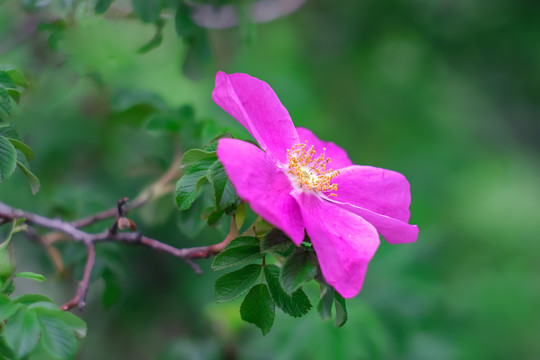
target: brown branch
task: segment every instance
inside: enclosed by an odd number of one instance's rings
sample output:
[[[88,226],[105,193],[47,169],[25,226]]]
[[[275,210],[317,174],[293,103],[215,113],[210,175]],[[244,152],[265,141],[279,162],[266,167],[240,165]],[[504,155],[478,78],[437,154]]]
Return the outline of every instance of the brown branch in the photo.
[[[187,248],[177,248],[170,245],[148,237],[144,236],[137,232],[123,232],[111,231],[112,228],[99,233],[89,233],[78,229],[70,223],[57,219],[52,219],[11,207],[1,202],[0,203],[0,220],[6,220],[10,221],[17,219],[24,218],[25,222],[61,232],[65,234],[74,241],[82,242],[87,246],[88,252],[88,256],[82,281],[80,282],[75,295],[71,300],[62,306],[62,309],[69,310],[75,307],[82,309],[85,305],[85,300],[89,285],[90,276],[95,260],[95,244],[102,242],[115,241],[127,244],[142,245],[153,249],[160,252],[165,252],[184,260],[193,268],[196,273],[202,273],[200,267],[191,260],[196,259],[207,258],[221,252],[230,241],[238,236],[238,230],[236,226],[234,215],[231,219],[231,226],[230,231],[226,238],[220,243],[206,246]],[[123,213],[122,207],[127,199],[121,199],[115,209],[118,215]],[[35,237],[37,233],[32,232],[31,235]]]
[[[60,308],[65,311],[70,310],[75,307],[77,307],[81,310],[83,309],[86,303],[86,297],[88,290],[91,274],[93,267],[95,263],[95,256],[96,254],[94,245],[95,244],[91,243],[87,245],[88,253],[87,261],[86,262],[83,277],[78,286],[75,296],[69,301]]]

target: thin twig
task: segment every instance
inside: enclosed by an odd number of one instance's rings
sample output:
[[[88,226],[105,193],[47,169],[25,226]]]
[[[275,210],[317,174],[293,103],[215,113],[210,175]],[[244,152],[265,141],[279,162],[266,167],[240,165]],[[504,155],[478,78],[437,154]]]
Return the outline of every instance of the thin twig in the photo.
[[[94,245],[94,243],[87,244],[88,255],[84,271],[83,277],[81,281],[78,286],[75,296],[69,301],[60,308],[65,311],[70,310],[75,307],[77,307],[81,310],[83,309],[86,303],[86,297],[88,290],[91,274],[93,267],[95,263],[95,256],[96,254]]]
[[[179,170],[183,153],[178,152],[169,168],[159,179],[144,190],[132,201],[123,208],[126,213],[145,204],[151,200],[167,194],[175,188],[169,184],[169,182],[179,177]],[[105,219],[117,216],[118,212],[118,207],[114,207],[97,213],[71,222],[74,227],[79,228],[84,227]]]

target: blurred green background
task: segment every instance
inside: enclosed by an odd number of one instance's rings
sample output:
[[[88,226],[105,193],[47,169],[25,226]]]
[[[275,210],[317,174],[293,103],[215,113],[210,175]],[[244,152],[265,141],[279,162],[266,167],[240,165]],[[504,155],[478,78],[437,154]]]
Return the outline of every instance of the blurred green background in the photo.
[[[331,321],[322,322],[314,310],[301,319],[290,318],[278,311],[273,330],[264,338],[253,325],[241,322],[237,303],[216,305],[212,282],[220,275],[209,268],[210,261],[200,261],[205,274],[198,276],[182,261],[147,249],[106,244],[98,249],[98,270],[110,274],[92,283],[84,314],[89,330],[78,359],[102,359],[538,359],[540,355],[540,120],[540,3],[534,1],[470,0],[449,1],[395,0],[307,1],[298,11],[273,21],[220,30],[198,29],[208,45],[201,50],[175,33],[174,24],[165,13],[162,44],[144,54],[136,51],[155,35],[155,26],[112,12],[97,16],[80,0],[68,15],[56,2],[37,12],[25,12],[18,0],[0,1],[0,63],[15,65],[27,75],[30,84],[17,114],[19,131],[36,154],[31,166],[42,184],[40,193],[33,197],[21,172],[0,185],[0,200],[10,205],[49,216],[73,219],[113,206],[119,197],[134,197],[164,171],[172,159],[175,144],[170,133],[152,130],[152,122],[169,122],[180,129],[182,149],[199,146],[226,129],[241,137],[247,134],[210,99],[216,70],[247,73],[269,83],[288,109],[296,125],[311,128],[320,138],[340,144],[355,163],[397,170],[409,178],[412,193],[411,222],[420,226],[420,237],[415,244],[393,246],[383,243],[371,264],[362,293],[348,302],[349,322],[342,328],[334,328]],[[201,227],[194,214],[180,214],[171,195],[131,214],[143,233],[180,247],[217,243],[229,229]],[[42,292],[61,304],[72,296],[76,280],[59,277],[41,247],[20,236],[15,245],[19,270],[45,273],[50,281],[39,285],[17,282],[17,292]],[[72,244],[60,244],[64,259],[78,278],[84,261],[84,249]],[[129,3],[115,2],[112,11],[129,11]],[[314,304],[318,295],[316,288],[307,290]],[[53,25],[35,30],[43,21]],[[55,19],[68,19],[66,24],[53,23]]]

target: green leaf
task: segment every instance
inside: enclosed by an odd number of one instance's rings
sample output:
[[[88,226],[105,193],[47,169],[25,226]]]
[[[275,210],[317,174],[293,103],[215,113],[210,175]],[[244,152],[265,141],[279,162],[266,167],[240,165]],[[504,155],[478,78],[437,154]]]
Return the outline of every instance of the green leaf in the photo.
[[[192,206],[193,202],[197,197],[199,188],[206,180],[208,170],[215,160],[212,159],[204,159],[187,167],[184,174],[177,183],[176,188],[176,199],[177,205],[180,210],[186,210]]]
[[[17,162],[16,163],[17,154],[15,148],[9,140],[5,137],[0,135],[0,181],[6,180],[8,178],[12,175],[15,169]]]
[[[153,37],[146,44],[139,48],[137,52],[141,54],[146,53],[153,49],[157,47],[162,43],[163,37],[162,32],[165,22],[160,19],[156,21],[156,31]]]
[[[57,309],[40,308],[35,310],[39,317],[43,315],[56,318],[62,321],[66,325],[73,331],[77,338],[84,338],[87,333],[87,325],[83,320],[71,313]]]
[[[16,303],[24,305],[31,305],[32,303],[41,302],[53,302],[51,299],[46,296],[38,294],[28,294],[26,295],[22,295],[14,299],[13,302]]]
[[[332,307],[334,296],[334,289],[328,286],[321,284],[321,296],[319,301],[317,305],[317,309],[322,319],[325,320],[331,318],[332,314]]]
[[[225,302],[235,299],[250,289],[259,278],[261,271],[261,265],[254,264],[250,264],[239,270],[225,274],[218,278],[215,283],[215,290],[218,303],[219,302]]]
[[[183,157],[181,162],[182,166],[187,166],[206,159],[213,159],[214,161],[218,158],[215,151],[209,151],[198,149],[191,149],[184,153]]]
[[[40,282],[45,282],[46,280],[46,279],[43,275],[30,272],[21,272],[14,275],[16,277],[29,279],[34,280]]]
[[[0,245],[0,287],[3,286],[4,282],[8,280],[15,270],[15,266],[11,258],[10,253],[10,247],[11,237],[10,237]]]
[[[298,289],[291,295],[286,293],[281,286],[279,281],[280,269],[275,265],[267,265],[264,269],[264,273],[267,284],[273,299],[277,306],[282,309],[286,313],[294,317],[300,317],[306,314],[310,310],[312,306],[308,298],[302,289]]]
[[[336,312],[334,324],[336,327],[340,327],[344,325],[346,322],[348,317],[347,312],[345,299],[340,295],[338,293],[334,291],[334,303]]]
[[[19,151],[17,151],[17,165],[19,168],[25,175],[30,186],[33,195],[37,194],[38,191],[39,193],[40,186],[40,182],[38,178],[30,171],[28,162],[24,158],[20,156]]]
[[[5,360],[15,359],[16,357],[12,350],[9,347],[6,343],[4,338],[0,336],[0,359]]]
[[[287,257],[291,255],[295,250],[296,246],[280,229],[274,228],[265,236],[261,244],[261,251],[270,253],[278,255],[283,257]]]
[[[2,294],[0,294],[0,323],[11,316],[16,312],[19,307],[19,306],[11,302],[11,300],[6,295]]]
[[[236,203],[238,198],[236,194],[235,190],[226,173],[222,163],[218,160],[209,168],[208,173],[208,177],[209,181],[213,184],[214,189],[214,193],[216,201],[216,207],[219,209],[225,209],[232,205]]]
[[[110,6],[112,2],[112,0],[97,0],[97,1],[94,8],[96,14],[102,14],[106,12]]]
[[[134,11],[141,21],[148,23],[153,23],[157,21],[160,15],[161,7],[160,9],[161,2],[156,0],[132,0],[132,5]]]
[[[39,313],[38,317],[42,332],[41,340],[41,344],[46,351],[55,358],[64,359],[71,359],[76,353],[78,344],[74,332],[62,319],[58,317],[59,314],[49,312],[51,313]]]
[[[8,118],[11,113],[12,106],[11,105],[11,99],[7,88],[6,88],[2,85],[0,85],[0,121],[5,120]]]
[[[253,237],[246,236],[235,239],[220,253],[216,256],[211,267],[215,270],[218,270],[232,266],[238,265],[249,262],[262,257],[260,250],[260,243],[258,239]]]
[[[4,65],[0,66],[0,73],[6,73],[9,78],[9,83],[18,86],[25,88],[29,85],[28,84],[23,73],[19,70],[11,66],[7,65]],[[0,75],[0,79],[4,77]],[[0,83],[2,83],[1,79]],[[8,87],[10,86],[5,86]]]
[[[269,332],[273,324],[275,315],[275,305],[270,296],[268,288],[265,284],[258,284],[253,287],[246,296],[240,307],[241,318],[245,321],[254,324],[261,329],[263,335]]]
[[[27,311],[24,309],[19,309],[15,314],[8,319],[5,327],[2,333],[7,345],[9,346],[18,359],[24,357],[34,350],[38,342],[41,332],[38,319],[36,314],[33,310]]]
[[[20,150],[28,161],[32,160],[34,156],[32,151],[30,147],[25,144],[21,141],[17,139],[8,138],[8,139],[12,144],[16,150]]]
[[[314,253],[307,251],[300,247],[297,247],[295,252],[286,259],[281,272],[280,281],[285,291],[290,294],[300,287],[304,283],[313,279],[317,273],[317,263]]]

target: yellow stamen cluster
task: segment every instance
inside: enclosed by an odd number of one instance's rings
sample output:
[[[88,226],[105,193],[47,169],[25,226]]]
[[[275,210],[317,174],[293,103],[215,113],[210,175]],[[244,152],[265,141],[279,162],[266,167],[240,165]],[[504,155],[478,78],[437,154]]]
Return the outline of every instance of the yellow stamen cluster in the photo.
[[[288,173],[295,176],[298,181],[298,185],[309,190],[324,191],[337,191],[337,184],[331,182],[333,178],[339,175],[339,171],[330,169],[327,170],[327,166],[332,160],[324,155],[327,149],[323,148],[323,153],[315,158],[316,153],[314,146],[308,147],[308,141],[307,143],[294,145],[291,149],[287,149],[288,169]],[[330,196],[337,196],[331,192]]]

